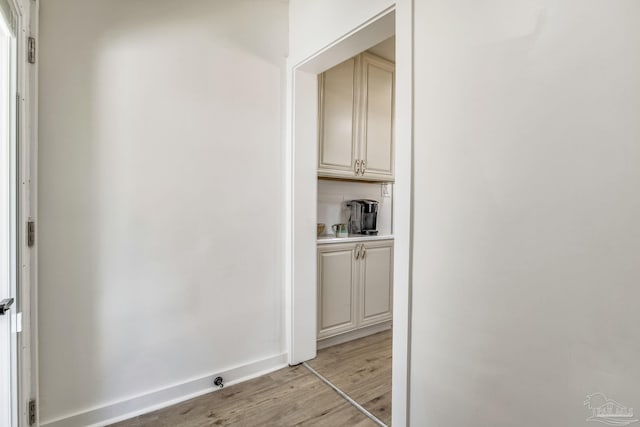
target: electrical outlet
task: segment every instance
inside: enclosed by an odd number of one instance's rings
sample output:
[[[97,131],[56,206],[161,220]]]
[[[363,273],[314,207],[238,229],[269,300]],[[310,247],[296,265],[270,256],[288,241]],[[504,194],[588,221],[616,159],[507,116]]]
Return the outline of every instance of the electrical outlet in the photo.
[[[386,198],[391,197],[391,183],[382,183],[381,186],[381,196]]]

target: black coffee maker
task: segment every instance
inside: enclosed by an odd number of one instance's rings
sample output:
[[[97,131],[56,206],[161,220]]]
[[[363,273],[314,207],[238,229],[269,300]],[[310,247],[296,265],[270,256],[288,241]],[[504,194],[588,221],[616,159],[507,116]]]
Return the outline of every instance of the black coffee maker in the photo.
[[[350,234],[374,235],[378,235],[377,223],[378,202],[374,200],[362,199],[360,200],[354,200],[347,202],[346,206],[350,208],[350,215],[348,224]]]

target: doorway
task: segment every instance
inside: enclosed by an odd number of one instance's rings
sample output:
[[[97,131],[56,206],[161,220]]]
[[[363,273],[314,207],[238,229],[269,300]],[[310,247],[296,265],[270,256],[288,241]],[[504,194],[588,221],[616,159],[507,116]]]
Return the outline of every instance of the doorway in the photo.
[[[398,425],[406,424],[408,366],[410,241],[411,213],[411,176],[412,172],[411,153],[412,137],[411,130],[411,27],[411,9],[404,3],[397,18],[395,6],[364,23],[355,30],[298,64],[288,64],[288,141],[285,161],[289,168],[287,179],[288,194],[287,207],[286,265],[285,270],[287,281],[287,328],[289,364],[294,365],[312,360],[318,355],[317,330],[317,271],[318,145],[318,75],[364,51],[396,35],[396,46],[400,48],[402,59],[397,61],[396,98],[396,183],[394,187],[394,251],[393,273],[394,279],[393,302],[393,399],[393,424]],[[399,26],[396,33],[396,21],[399,17]]]
[[[15,308],[17,289],[16,271],[17,249],[16,241],[17,193],[17,65],[16,14],[9,2],[0,0],[0,425],[17,426],[18,411],[17,392],[17,357],[18,353]]]
[[[393,259],[394,245],[393,224],[394,142],[394,115],[395,37],[391,37],[324,72],[319,77],[317,217],[317,357],[305,363],[315,372],[355,402],[360,411],[381,424],[390,425],[392,412],[392,349],[393,291]]]

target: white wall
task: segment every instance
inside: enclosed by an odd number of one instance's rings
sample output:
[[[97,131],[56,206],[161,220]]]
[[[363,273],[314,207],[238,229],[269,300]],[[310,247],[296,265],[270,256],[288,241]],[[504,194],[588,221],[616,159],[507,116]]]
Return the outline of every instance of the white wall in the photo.
[[[394,5],[394,0],[290,0],[289,13],[290,48],[289,63],[295,65],[342,37]]]
[[[132,1],[94,0],[43,0],[41,7],[40,80],[39,253],[40,403],[43,422],[283,353],[282,220],[283,214],[281,136],[283,66],[287,48],[287,4],[283,1],[136,0]]]
[[[440,0],[415,3],[415,192],[411,393],[411,425],[416,426],[583,426],[589,413],[583,405],[586,394],[601,391],[625,406],[640,407],[640,343],[638,339],[640,284],[640,192],[637,187],[640,177],[640,3],[635,0],[599,1]]]

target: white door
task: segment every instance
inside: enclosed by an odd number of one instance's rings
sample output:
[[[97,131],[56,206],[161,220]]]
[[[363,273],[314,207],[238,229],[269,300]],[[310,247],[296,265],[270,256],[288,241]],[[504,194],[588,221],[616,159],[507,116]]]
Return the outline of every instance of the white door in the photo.
[[[7,0],[0,0],[0,426],[17,426],[17,337],[13,327],[16,306],[12,303],[16,297],[16,178],[16,150],[17,146],[16,121],[16,59],[15,14]]]

